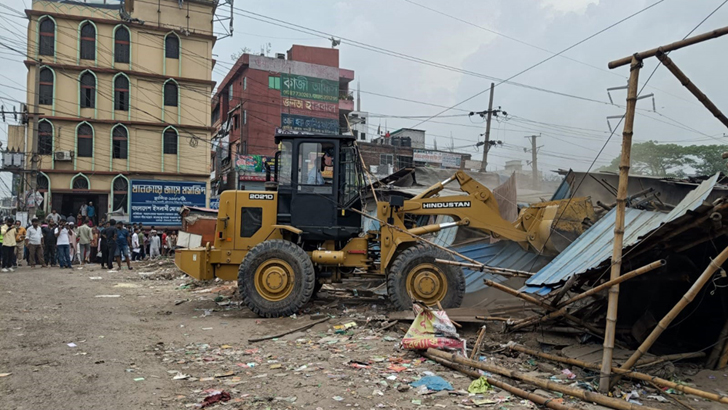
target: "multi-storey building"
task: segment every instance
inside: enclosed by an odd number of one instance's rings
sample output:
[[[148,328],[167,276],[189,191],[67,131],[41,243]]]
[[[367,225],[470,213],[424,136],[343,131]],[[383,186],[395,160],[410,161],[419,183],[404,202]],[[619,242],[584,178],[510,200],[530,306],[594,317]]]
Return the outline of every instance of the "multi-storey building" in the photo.
[[[213,65],[212,50],[216,38],[213,34],[214,0],[79,0],[73,1],[33,0],[31,9],[25,10],[29,19],[27,61],[28,106],[32,109],[37,92],[40,115],[38,123],[38,189],[45,197],[43,208],[48,212],[53,208],[66,215],[75,214],[83,203],[93,201],[102,215],[115,211],[121,218],[153,225],[175,225],[176,204],[187,203],[205,206],[209,184],[210,138],[210,96],[214,87],[211,75]],[[39,74],[39,85],[36,89],[36,70]]]
[[[276,132],[324,133],[335,134],[349,131],[346,118],[354,109],[354,99],[348,85],[354,78],[354,70],[339,68],[339,50],[334,48],[323,48],[294,45],[286,54],[280,53],[273,57],[243,53],[221,83],[212,101],[212,123],[221,138],[219,148],[212,154],[215,158],[216,191],[244,186],[248,188],[261,188],[263,176],[254,170],[253,164],[260,164],[261,158],[273,155],[277,149],[273,139]]]

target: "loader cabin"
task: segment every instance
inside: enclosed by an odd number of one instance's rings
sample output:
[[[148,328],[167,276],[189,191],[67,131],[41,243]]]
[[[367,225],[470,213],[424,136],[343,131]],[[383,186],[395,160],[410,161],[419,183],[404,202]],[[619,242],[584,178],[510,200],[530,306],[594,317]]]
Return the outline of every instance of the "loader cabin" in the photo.
[[[347,210],[350,208],[361,209],[360,191],[362,187],[361,169],[354,136],[336,135],[278,135],[274,138],[280,149],[275,158],[274,186],[277,190],[277,225],[289,225],[302,230],[301,239],[305,242],[313,243],[328,240],[345,241],[359,234],[361,225],[361,215]]]

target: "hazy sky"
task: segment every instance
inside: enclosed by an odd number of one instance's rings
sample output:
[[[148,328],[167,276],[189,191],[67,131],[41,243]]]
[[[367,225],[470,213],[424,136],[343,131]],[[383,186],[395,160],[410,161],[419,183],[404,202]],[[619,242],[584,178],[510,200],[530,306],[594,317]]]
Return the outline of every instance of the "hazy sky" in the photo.
[[[414,126],[427,131],[427,145],[431,148],[436,137],[439,150],[453,145],[460,151],[483,155],[473,147],[485,130],[481,117],[468,117],[466,112],[487,109],[490,78],[505,79],[580,41],[657,1],[627,0],[541,0],[477,1],[393,0],[237,1],[234,18],[235,36],[218,41],[213,53],[219,61],[212,78],[220,81],[232,62],[230,55],[245,46],[256,52],[270,42],[270,53],[285,52],[292,44],[331,47],[328,35],[345,38],[339,48],[342,67],[354,70],[361,83],[362,109],[371,113],[372,133],[380,123],[390,130]],[[494,122],[490,137],[505,144],[490,151],[489,170],[502,167],[507,159],[530,159],[525,136],[541,132],[539,164],[544,171],[559,168],[586,170],[610,135],[606,117],[623,114],[624,108],[610,105],[606,89],[625,85],[629,68],[607,69],[608,61],[681,39],[724,0],[667,0],[513,79],[521,86],[506,83],[495,87],[495,105],[508,112],[510,120]],[[655,93],[656,113],[649,98],[639,101],[634,140],[653,140],[686,144],[723,144],[725,128],[663,67],[659,67],[642,94]],[[671,59],[721,108],[728,112],[728,83],[724,79],[728,38],[721,38],[671,53]],[[26,71],[19,58],[1,49],[0,99],[8,96],[23,101],[26,94],[6,86],[18,87],[9,80],[25,83]],[[11,10],[0,8],[0,40],[24,34],[14,23],[25,25],[22,19],[10,16]],[[243,10],[326,33],[305,33],[247,18]],[[725,26],[728,21],[728,5],[709,18],[694,34]],[[614,135],[596,163],[603,166],[619,153],[621,138],[620,132]],[[369,50],[350,41],[388,50],[430,63],[413,62]],[[418,123],[444,109],[435,106],[452,106],[478,93],[482,94],[428,122]],[[658,61],[653,58],[646,61],[639,83],[643,86]],[[0,3],[21,11],[24,0],[0,0]],[[615,103],[623,106],[627,91],[611,92]],[[386,95],[419,102],[408,102],[374,94]],[[573,97],[537,90],[530,87],[544,89]],[[7,138],[3,124],[0,135]]]

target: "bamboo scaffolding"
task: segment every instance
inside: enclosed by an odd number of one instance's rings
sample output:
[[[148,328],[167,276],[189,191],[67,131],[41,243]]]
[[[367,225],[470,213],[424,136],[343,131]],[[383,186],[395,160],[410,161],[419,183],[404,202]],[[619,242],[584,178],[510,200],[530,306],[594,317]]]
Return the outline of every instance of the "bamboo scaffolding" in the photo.
[[[659,51],[668,52],[682,48],[708,40],[723,36],[728,34],[728,27],[724,27],[722,28],[674,42],[670,44],[655,48],[646,51],[640,52],[630,56],[618,59],[608,63],[608,67],[612,69],[629,64],[634,57],[638,60],[642,60],[656,55]]]
[[[664,66],[680,81],[682,85],[690,91],[714,116],[726,126],[728,127],[728,119],[715,105],[676,65],[663,51],[658,51],[655,55],[657,59],[661,61]]]
[[[722,403],[728,404],[728,397],[694,388],[683,384],[679,384],[668,380],[656,377],[643,373],[612,367],[612,371],[626,377],[647,382],[653,382],[661,386],[674,389],[678,391]],[[530,349],[514,343],[509,343],[508,347],[513,350],[523,353],[553,361],[578,366],[587,369],[600,370],[600,365],[579,360],[554,355]]]
[[[622,253],[625,224],[625,211],[628,183],[628,176],[630,167],[633,130],[638,88],[639,72],[642,65],[642,61],[633,56],[631,60],[630,73],[628,84],[627,103],[623,132],[622,146],[619,169],[619,179],[616,202],[616,209],[614,235],[610,281],[618,279],[621,273]],[[601,392],[606,393],[610,388],[610,373],[612,362],[618,308],[619,290],[619,284],[610,287],[609,291],[606,324],[604,334],[604,345],[599,388]]]
[[[549,311],[554,311],[558,309],[552,306],[529,295],[521,293],[511,288],[488,279],[483,279],[486,285],[502,291],[541,307]],[[566,313],[563,316],[567,319],[579,325],[602,338],[603,333],[598,329],[593,326],[570,314]]]
[[[626,370],[631,369],[640,357],[647,352],[654,343],[669,325],[686,306],[691,303],[698,293],[711,278],[714,274],[728,258],[728,247],[727,247],[710,262],[704,271],[697,280],[683,296],[678,302],[663,318],[633,354],[620,368]]]
[[[562,316],[567,312],[566,307],[575,302],[600,292],[612,286],[641,275],[663,266],[666,264],[666,260],[659,260],[622,275],[618,278],[604,283],[589,290],[560,303],[556,307],[560,309],[543,316],[536,316],[518,321],[510,328],[514,331],[524,327],[548,321]]]
[[[554,410],[577,410],[576,408],[565,405],[548,398],[526,391],[490,377],[482,376],[477,372],[438,357],[431,355],[427,353],[423,353],[423,356],[438,363],[476,379],[481,377],[485,377],[488,383],[515,395],[534,402],[539,405],[543,405]]]
[[[445,360],[502,375],[513,379],[517,379],[544,389],[550,390],[570,395],[589,402],[595,403],[615,409],[622,410],[656,410],[647,406],[641,406],[622,400],[605,396],[597,393],[557,383],[515,371],[499,366],[471,360],[465,357],[430,348],[426,351],[429,355],[440,358]]]

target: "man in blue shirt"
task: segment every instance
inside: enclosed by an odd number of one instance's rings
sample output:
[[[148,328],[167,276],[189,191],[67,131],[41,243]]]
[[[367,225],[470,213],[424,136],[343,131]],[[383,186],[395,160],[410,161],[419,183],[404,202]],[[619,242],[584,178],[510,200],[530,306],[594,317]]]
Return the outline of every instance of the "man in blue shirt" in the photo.
[[[92,201],[90,201],[86,209],[86,216],[95,223],[96,223],[96,217],[95,208]]]
[[[117,264],[120,271],[121,269],[121,260],[123,255],[126,260],[127,266],[129,270],[133,270],[130,264],[130,252],[131,236],[128,230],[124,226],[123,221],[118,221],[116,227],[116,251],[115,255]]]

